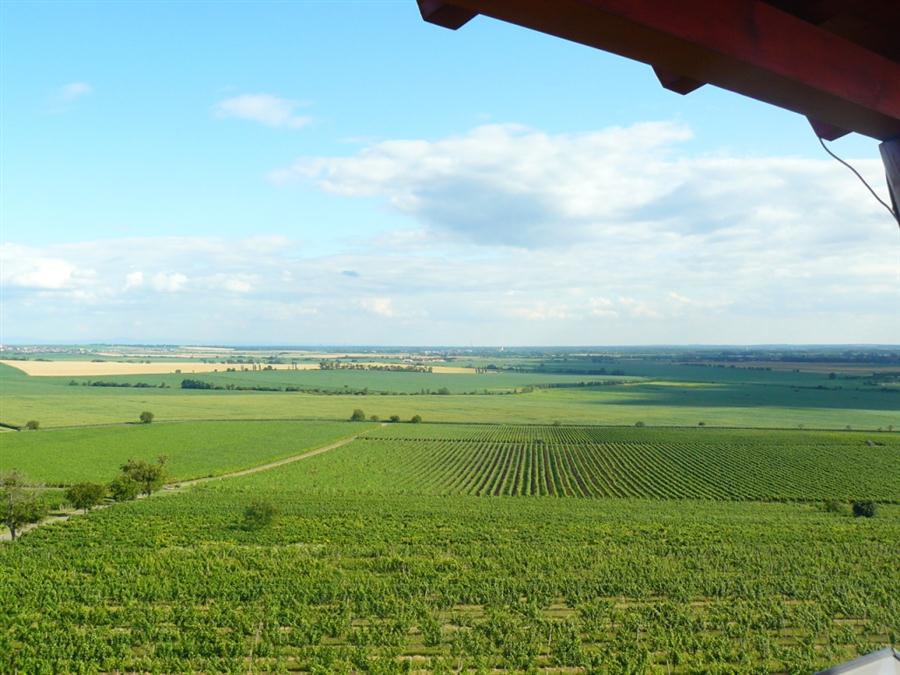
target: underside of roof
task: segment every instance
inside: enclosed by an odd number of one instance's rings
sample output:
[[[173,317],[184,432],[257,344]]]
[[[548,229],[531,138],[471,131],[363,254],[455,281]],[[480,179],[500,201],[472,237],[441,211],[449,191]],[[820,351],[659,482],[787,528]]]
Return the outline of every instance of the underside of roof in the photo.
[[[454,30],[481,14],[625,56],[651,65],[663,86],[684,95],[708,83],[806,115],[819,136],[830,140],[854,131],[883,141],[900,137],[900,1],[894,0],[645,0],[417,0],[423,19]]]
[[[900,654],[890,646],[879,651],[865,655],[844,664],[820,672],[816,675],[900,675]]]

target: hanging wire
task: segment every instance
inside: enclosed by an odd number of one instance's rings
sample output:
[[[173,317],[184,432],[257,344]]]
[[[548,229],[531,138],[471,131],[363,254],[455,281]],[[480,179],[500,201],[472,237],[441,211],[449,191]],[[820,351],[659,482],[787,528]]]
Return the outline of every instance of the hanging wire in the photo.
[[[900,215],[888,204],[883,200],[878,195],[869,184],[857,170],[847,162],[838,156],[827,146],[822,138],[817,136],[818,141],[825,151],[833,158],[853,172],[872,195],[895,219],[900,227]]]

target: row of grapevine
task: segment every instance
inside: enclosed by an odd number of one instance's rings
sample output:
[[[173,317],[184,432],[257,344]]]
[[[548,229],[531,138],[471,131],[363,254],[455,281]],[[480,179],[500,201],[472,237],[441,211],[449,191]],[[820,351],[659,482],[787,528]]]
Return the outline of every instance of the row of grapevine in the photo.
[[[365,437],[347,448],[341,457],[334,458],[354,477],[353,465],[366,469],[360,478],[350,478],[346,484],[365,492],[402,492],[432,494],[467,494],[483,496],[518,495],[546,496],[727,499],[776,501],[780,500],[871,499],[886,502],[900,502],[900,484],[892,478],[895,451],[891,448],[838,444],[775,445],[746,442],[737,437],[729,442],[711,442],[701,437],[691,444],[678,437],[670,441],[630,442],[555,441],[552,436],[517,442],[518,433],[501,427],[474,439],[429,439]]]
[[[309,671],[318,672],[505,669],[522,671],[625,672],[811,672],[898,640],[900,609],[895,589],[899,507],[886,506],[883,517],[868,522],[846,521],[806,505],[602,500],[473,499],[460,497],[338,496],[308,495],[296,480],[303,463],[101,512],[33,532],[15,546],[0,547],[0,672],[223,672]],[[252,533],[235,527],[244,501],[262,492],[278,502],[282,513],[276,527]],[[554,473],[536,482],[531,470],[497,468],[493,473],[555,487]],[[545,454],[528,451],[530,466]],[[463,482],[461,489],[478,490],[477,482]],[[497,448],[486,443],[485,458]]]

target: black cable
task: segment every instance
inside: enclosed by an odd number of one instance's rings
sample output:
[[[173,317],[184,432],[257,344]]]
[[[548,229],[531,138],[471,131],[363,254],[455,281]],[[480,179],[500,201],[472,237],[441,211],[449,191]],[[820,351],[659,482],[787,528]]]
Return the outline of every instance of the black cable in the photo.
[[[873,196],[895,219],[900,227],[900,215],[892,207],[882,200],[869,184],[857,170],[847,162],[839,157],[827,147],[823,139],[817,136],[817,138],[825,151],[833,158],[853,172],[857,177]]]

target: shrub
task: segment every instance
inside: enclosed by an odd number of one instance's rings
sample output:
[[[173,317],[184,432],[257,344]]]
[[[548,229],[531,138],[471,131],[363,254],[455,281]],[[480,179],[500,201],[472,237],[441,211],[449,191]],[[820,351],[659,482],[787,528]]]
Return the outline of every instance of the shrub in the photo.
[[[97,483],[84,482],[73,485],[67,489],[65,494],[66,498],[72,505],[75,509],[81,509],[86,513],[93,507],[101,503],[106,494],[106,487]]]
[[[277,516],[277,508],[270,502],[263,499],[257,499],[252,502],[244,509],[243,528],[247,530],[259,530],[272,524]]]
[[[823,508],[826,512],[833,513],[841,513],[844,509],[844,505],[838,500],[832,499],[824,502]]]
[[[411,424],[412,423],[417,424],[422,422],[422,418],[421,415],[417,414],[410,419]]]
[[[366,417],[364,412],[361,408],[356,408],[353,412],[350,418],[350,421],[365,421]]]
[[[646,424],[642,421],[637,421],[634,426],[637,427],[644,427],[645,425]]]
[[[152,422],[154,418],[154,414],[149,411],[144,411],[139,414],[139,419],[142,424],[148,424]]]
[[[395,423],[400,422],[400,416],[395,414],[396,415],[391,415],[389,419],[391,423]]]
[[[125,475],[120,475],[111,482],[108,486],[108,491],[111,497],[117,502],[128,501],[135,499],[140,491],[140,484]]]
[[[554,625],[554,637],[551,654],[552,662],[556,665],[566,667],[579,667],[584,665],[584,657],[578,625],[570,619]]]
[[[182,389],[199,389],[206,390],[213,389],[213,385],[211,383],[200,380],[192,379],[188,378],[182,380],[181,385],[180,385]]]
[[[853,515],[857,517],[865,517],[870,518],[875,516],[876,512],[876,506],[875,502],[867,500],[861,501],[854,501],[852,505]]]
[[[38,430],[41,423],[37,420],[28,420],[25,425],[25,429],[30,430]]]

